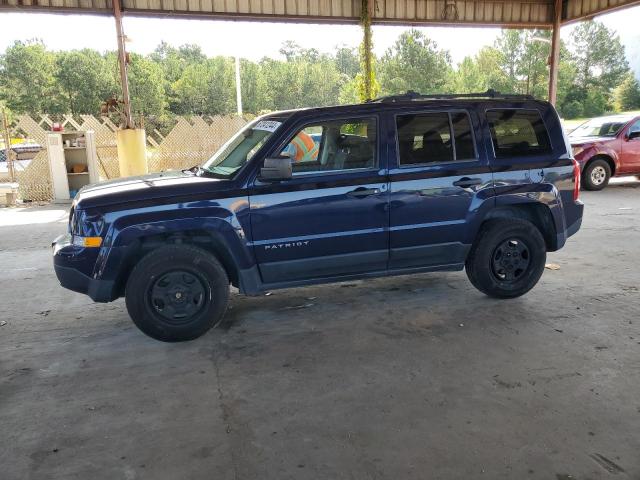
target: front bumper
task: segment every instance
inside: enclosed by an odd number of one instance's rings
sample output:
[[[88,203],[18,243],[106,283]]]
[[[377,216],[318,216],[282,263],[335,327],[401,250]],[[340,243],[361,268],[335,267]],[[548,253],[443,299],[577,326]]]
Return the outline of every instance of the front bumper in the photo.
[[[67,234],[57,237],[52,244],[53,251],[54,269],[61,286],[70,290],[87,295],[97,302],[108,302],[114,299],[114,281],[100,279],[94,277],[93,272],[100,248],[85,248],[76,246],[71,243],[71,236]]]

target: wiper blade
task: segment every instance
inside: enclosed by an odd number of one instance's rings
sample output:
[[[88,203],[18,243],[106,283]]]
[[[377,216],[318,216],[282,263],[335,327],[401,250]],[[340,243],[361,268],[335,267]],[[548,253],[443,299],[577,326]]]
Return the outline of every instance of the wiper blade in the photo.
[[[187,169],[183,169],[182,172],[185,173],[191,173],[195,175],[197,175],[199,174],[201,170],[205,170],[200,166],[198,164]]]
[[[225,179],[228,178],[228,175],[223,174],[206,169],[198,165],[197,165],[187,169],[182,170],[183,173],[190,173],[196,176],[202,176],[221,179]]]

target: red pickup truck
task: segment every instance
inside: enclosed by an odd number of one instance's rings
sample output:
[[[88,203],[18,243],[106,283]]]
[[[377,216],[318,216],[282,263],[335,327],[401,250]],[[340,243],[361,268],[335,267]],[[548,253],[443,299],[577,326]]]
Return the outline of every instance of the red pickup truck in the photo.
[[[610,116],[594,118],[581,125],[571,132],[569,136],[574,156],[580,165],[582,173],[582,186],[588,190],[600,190],[606,187],[612,176],[640,175],[640,114],[620,114]]]

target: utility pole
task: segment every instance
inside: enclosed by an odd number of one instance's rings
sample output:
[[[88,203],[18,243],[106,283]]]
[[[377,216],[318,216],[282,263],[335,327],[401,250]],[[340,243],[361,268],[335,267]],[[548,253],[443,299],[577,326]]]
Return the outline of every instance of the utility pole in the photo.
[[[240,71],[240,60],[239,56],[235,56],[235,76],[236,90],[237,112],[238,116],[242,116],[243,112],[242,101],[241,82]]]
[[[118,48],[118,57],[122,92],[123,108],[125,128],[128,129],[134,129],[134,124],[131,109],[127,70],[127,55],[125,47],[125,36],[123,31],[121,5],[119,0],[113,0],[113,8],[116,25]]]

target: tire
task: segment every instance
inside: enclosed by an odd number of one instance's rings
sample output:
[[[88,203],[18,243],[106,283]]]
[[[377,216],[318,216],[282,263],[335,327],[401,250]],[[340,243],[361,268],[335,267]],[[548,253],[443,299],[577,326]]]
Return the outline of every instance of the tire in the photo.
[[[586,190],[597,191],[604,189],[608,185],[611,175],[611,168],[607,161],[602,159],[598,159],[591,161],[583,171],[582,184]]]
[[[199,248],[186,245],[167,245],[152,251],[142,258],[132,271],[126,285],[125,296],[128,313],[138,328],[147,335],[155,339],[167,342],[174,342],[192,340],[202,335],[222,320],[228,304],[229,292],[229,281],[226,272],[220,263],[213,255]]]
[[[513,298],[525,294],[535,286],[544,271],[546,259],[546,246],[543,236],[535,225],[528,221],[515,218],[501,218],[489,220],[483,224],[467,258],[465,268],[468,278],[476,288],[490,297],[501,298]]]

